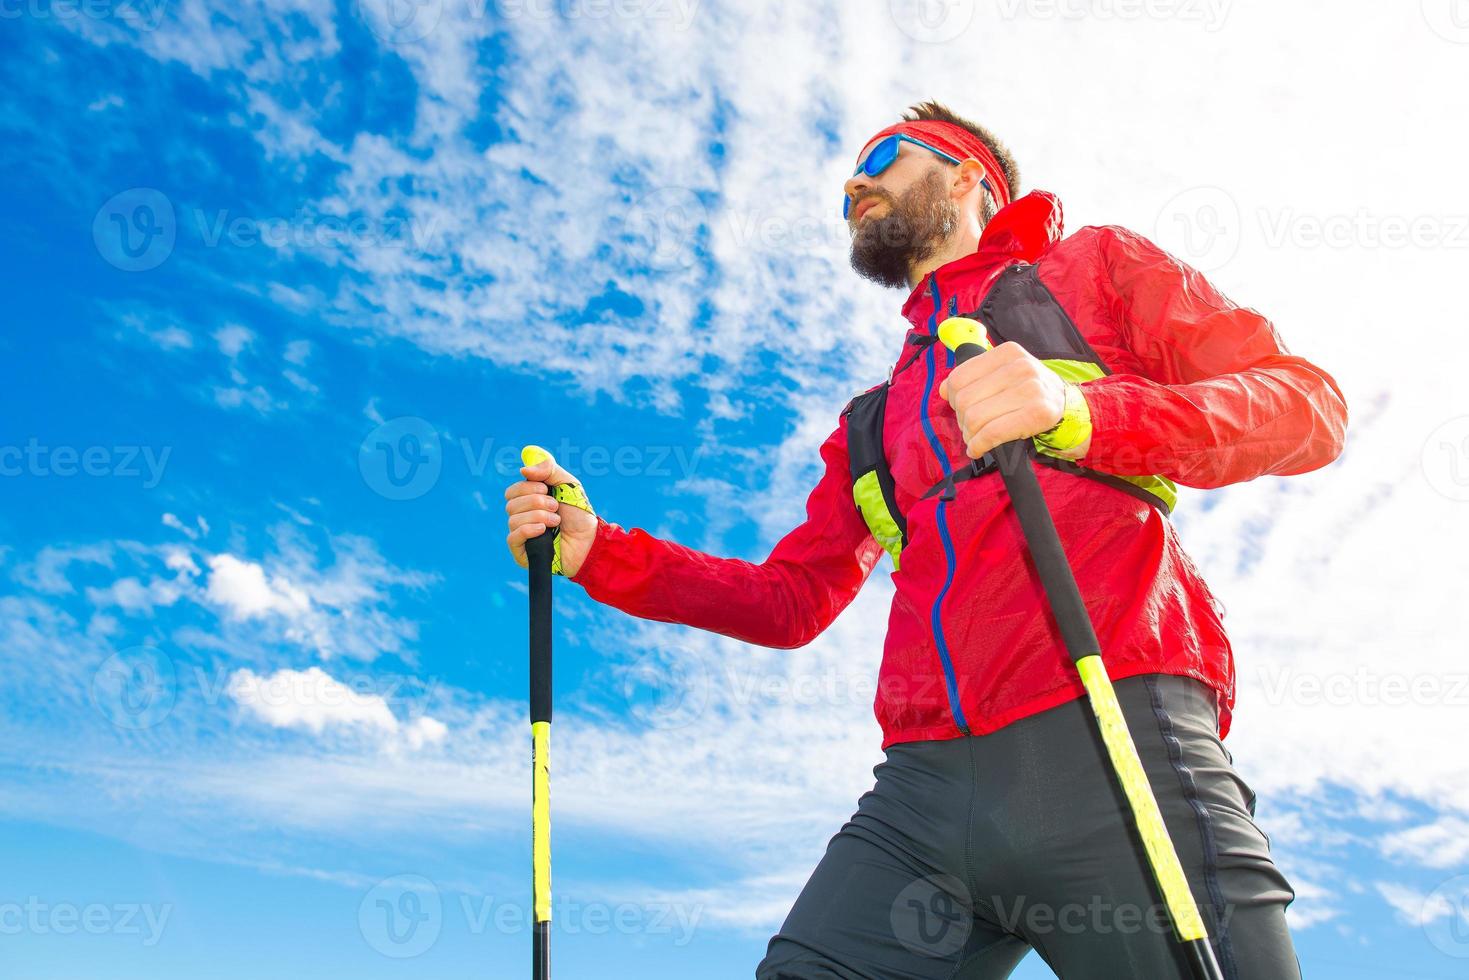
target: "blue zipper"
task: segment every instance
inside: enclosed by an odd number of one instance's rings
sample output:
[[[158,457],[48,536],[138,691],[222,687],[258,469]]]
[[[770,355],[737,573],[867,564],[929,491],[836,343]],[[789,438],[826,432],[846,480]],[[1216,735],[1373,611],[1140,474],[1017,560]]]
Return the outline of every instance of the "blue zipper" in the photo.
[[[960,703],[955,672],[941,621],[941,605],[952,584],[956,568],[956,555],[945,517],[946,501],[941,497],[937,505],[936,520],[946,559],[946,578],[931,608],[931,624],[940,660],[945,676],[946,689],[953,719],[962,733],[968,735],[969,729]],[[935,350],[944,346],[940,343],[931,343],[927,352],[927,374],[923,399],[918,407],[925,433],[946,477],[951,476],[951,467],[926,411],[933,387],[936,370]],[[929,321],[930,334],[937,335],[938,315],[943,306],[935,274],[931,273],[929,279],[933,308]],[[957,295],[950,298],[950,316],[956,313]],[[952,353],[944,347],[946,366],[952,367]]]

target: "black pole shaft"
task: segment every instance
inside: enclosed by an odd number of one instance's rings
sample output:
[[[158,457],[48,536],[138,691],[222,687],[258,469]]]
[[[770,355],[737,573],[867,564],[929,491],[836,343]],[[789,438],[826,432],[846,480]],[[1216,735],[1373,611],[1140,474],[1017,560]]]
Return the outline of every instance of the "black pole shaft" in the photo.
[[[540,535],[526,540],[526,551],[529,567],[529,588],[530,722],[550,722],[552,718],[552,622],[553,615],[552,572],[553,536],[555,529],[549,529]]]
[[[1066,556],[1030,460],[1030,442],[1017,440],[994,448],[1001,476],[1016,512],[1030,553],[1069,654],[1074,661],[1099,652],[1099,642],[1072,569]]]

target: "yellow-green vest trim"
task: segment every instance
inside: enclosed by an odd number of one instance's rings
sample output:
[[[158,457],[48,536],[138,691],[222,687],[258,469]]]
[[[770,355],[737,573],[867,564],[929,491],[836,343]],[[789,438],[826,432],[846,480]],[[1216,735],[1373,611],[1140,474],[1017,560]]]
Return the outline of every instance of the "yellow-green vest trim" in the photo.
[[[1066,381],[1079,384],[1111,373],[1037,275],[1036,265],[1018,265],[1005,269],[976,312],[964,314],[984,322],[994,344],[1015,341]],[[854,502],[876,541],[889,553],[897,571],[907,539],[906,519],[896,503],[895,485],[882,444],[887,392],[894,376],[912,363],[935,338],[919,334],[912,339],[921,349],[896,369],[887,381],[853,398],[844,409]],[[1109,485],[1158,507],[1167,516],[1177,501],[1176,484],[1161,475],[1127,476],[1106,473],[1038,451],[1033,458],[1039,464]],[[998,467],[989,453],[929,489],[922,499],[941,493],[951,500],[959,483],[994,472]]]

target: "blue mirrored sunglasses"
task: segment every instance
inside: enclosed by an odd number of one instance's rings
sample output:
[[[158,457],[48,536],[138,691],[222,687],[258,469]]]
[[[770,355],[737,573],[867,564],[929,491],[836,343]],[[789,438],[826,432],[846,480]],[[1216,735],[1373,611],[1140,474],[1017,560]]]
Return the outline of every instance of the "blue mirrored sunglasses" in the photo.
[[[953,164],[958,164],[962,162],[949,154],[913,137],[899,133],[888,136],[875,144],[862,163],[853,171],[853,175],[864,173],[869,177],[876,177],[886,170],[898,158],[900,143],[906,141],[914,144],[932,153]],[[844,192],[843,221],[849,220],[852,201]],[[981,183],[988,189],[987,179]]]

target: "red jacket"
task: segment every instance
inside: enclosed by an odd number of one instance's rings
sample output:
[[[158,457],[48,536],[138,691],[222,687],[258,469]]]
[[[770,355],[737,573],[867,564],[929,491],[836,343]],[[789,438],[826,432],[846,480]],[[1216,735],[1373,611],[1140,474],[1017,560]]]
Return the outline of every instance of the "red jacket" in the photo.
[[[1203,488],[1318,469],[1342,451],[1347,415],[1343,394],[1328,373],[1287,352],[1269,320],[1224,298],[1203,277],[1140,236],[1116,226],[1088,227],[1062,240],[1061,207],[1053,195],[1036,191],[1001,210],[986,227],[975,253],[940,267],[913,290],[902,311],[912,326],[894,362],[911,357],[913,333],[932,333],[946,316],[976,310],[1001,269],[1018,262],[1037,263],[1039,276],[1111,372],[1083,385],[1094,429],[1084,465],[1120,475],[1160,474],[1184,485]],[[909,533],[895,585],[874,710],[888,744],[986,733],[1085,693],[1061,641],[998,474],[962,484],[952,502],[918,498],[945,474],[937,449],[955,470],[967,462],[955,416],[937,389],[953,365],[952,353],[935,343],[894,379],[887,403],[884,444]],[[600,520],[596,540],[575,579],[593,598],[640,617],[695,626],[762,645],[789,649],[809,643],[850,603],[883,553],[853,503],[844,420],[820,447],[825,472],[807,500],[807,520],[782,538],[762,563],[716,557]],[[1217,603],[1162,511],[1110,486],[1044,467],[1035,468],[1093,620],[1112,678],[1157,672],[1195,677],[1220,692],[1221,735],[1227,733],[1234,696],[1234,662]]]

